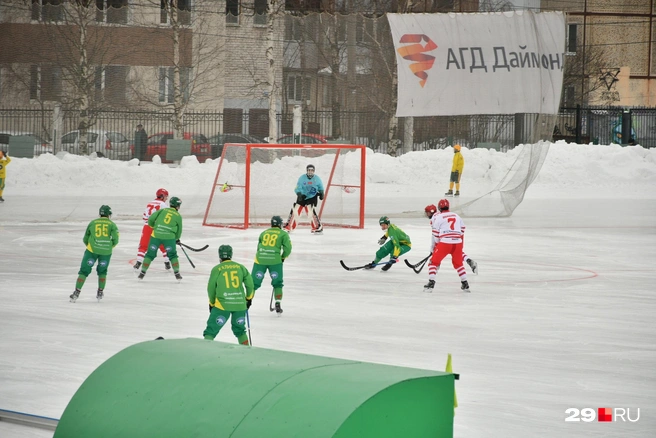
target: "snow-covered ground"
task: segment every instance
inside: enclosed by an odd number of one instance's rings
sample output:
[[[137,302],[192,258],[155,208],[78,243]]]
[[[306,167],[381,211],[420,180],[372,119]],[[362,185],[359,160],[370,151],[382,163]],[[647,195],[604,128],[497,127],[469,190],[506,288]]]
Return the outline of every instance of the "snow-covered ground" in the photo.
[[[457,276],[447,260],[439,274],[434,294],[422,292],[428,273],[415,274],[402,263],[386,273],[342,270],[339,260],[355,266],[371,261],[382,233],[376,219],[385,213],[412,237],[413,249],[405,256],[414,263],[428,254],[431,228],[422,214],[425,205],[438,202],[447,188],[452,149],[410,153],[398,158],[372,153],[367,155],[366,229],[327,229],[323,236],[313,236],[305,227],[292,232],[293,254],[285,264],[284,315],[279,318],[267,310],[271,289],[266,280],[251,309],[253,344],[258,347],[443,371],[448,352],[461,379],[456,385],[459,405],[455,419],[455,437],[653,437],[656,426],[656,299],[656,151],[635,147],[558,144],[552,145],[543,167],[524,200],[510,218],[467,218],[466,252],[479,263],[480,276],[470,275],[471,294],[461,293]],[[260,228],[240,231],[201,226],[218,161],[200,164],[189,156],[177,168],[155,163],[118,162],[67,155],[47,155],[34,159],[14,159],[8,167],[4,204],[0,204],[0,408],[57,418],[86,377],[111,356],[130,345],[161,336],[168,338],[200,337],[207,317],[206,284],[211,267],[218,263],[216,250],[221,243],[234,246],[234,259],[251,267]],[[178,285],[157,259],[142,283],[131,272],[141,228],[141,212],[160,186],[183,200],[184,242],[193,246],[211,245],[204,253],[189,253],[196,269],[181,255],[183,282]],[[96,217],[101,204],[111,205],[122,238],[113,255],[103,303],[95,301],[96,277],[93,272],[75,305],[68,302],[84,250],[82,238],[87,223]],[[484,149],[462,150],[466,162],[459,203],[495,187],[514,161],[517,151],[502,153]],[[623,407],[641,411],[639,422],[565,422],[567,408]],[[0,422],[0,437],[46,437],[53,433]],[[290,204],[279,206],[284,217],[294,199],[293,187],[286,187]],[[229,329],[223,329],[216,341],[236,342]],[[288,170],[296,177],[301,174],[298,166]]]

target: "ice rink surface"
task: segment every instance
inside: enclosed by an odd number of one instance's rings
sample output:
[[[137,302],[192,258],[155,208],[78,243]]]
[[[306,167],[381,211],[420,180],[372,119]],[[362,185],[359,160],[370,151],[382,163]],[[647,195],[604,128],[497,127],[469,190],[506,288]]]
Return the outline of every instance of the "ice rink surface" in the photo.
[[[634,199],[601,193],[585,198],[527,197],[510,218],[468,218],[465,251],[480,264],[478,277],[467,268],[472,293],[463,293],[449,258],[442,265],[433,294],[423,293],[427,268],[418,275],[401,263],[387,271],[344,271],[338,261],[360,266],[372,260],[382,233],[376,221],[383,211],[413,239],[413,249],[403,257],[415,263],[429,254],[430,226],[420,213],[427,202],[381,191],[371,197],[365,230],[327,229],[322,236],[311,235],[307,227],[292,232],[293,252],[285,264],[284,313],[280,318],[268,310],[271,288],[267,279],[254,300],[250,315],[253,346],[385,364],[444,371],[448,352],[452,354],[459,405],[455,418],[454,437],[654,437],[656,424],[656,199]],[[84,250],[82,239],[87,223],[97,216],[98,193],[91,199],[64,193],[56,197],[6,193],[0,212],[0,408],[57,418],[86,377],[111,356],[130,345],[157,338],[201,338],[207,317],[206,285],[211,267],[218,263],[217,249],[222,243],[234,246],[234,259],[251,268],[260,229],[240,231],[203,227],[198,213],[185,218],[185,209],[200,212],[207,196],[183,197],[184,231],[182,241],[196,247],[211,245],[204,253],[187,252],[197,267],[193,270],[181,252],[181,284],[165,271],[161,257],[155,260],[144,281],[138,282],[132,269],[142,225],[138,215],[150,197],[139,194],[103,198],[115,211],[136,210],[135,218],[116,219],[122,239],[114,251],[103,302],[95,301],[97,276],[92,272],[77,303],[69,303]],[[640,409],[639,422],[565,422],[567,408],[630,408],[633,419]],[[1,438],[48,437],[53,433],[0,422]],[[223,329],[216,341],[237,343],[229,329]]]

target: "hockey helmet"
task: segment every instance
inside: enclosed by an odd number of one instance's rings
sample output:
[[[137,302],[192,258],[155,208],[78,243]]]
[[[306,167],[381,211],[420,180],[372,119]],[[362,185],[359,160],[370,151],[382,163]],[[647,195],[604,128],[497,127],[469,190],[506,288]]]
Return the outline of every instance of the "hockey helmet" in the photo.
[[[379,220],[379,225],[385,224],[390,225],[390,219],[386,216],[382,216]]]
[[[310,179],[313,175],[314,177],[315,170],[315,166],[311,164],[308,164],[306,168],[306,174]]]
[[[110,217],[112,214],[111,208],[107,205],[102,205],[99,209],[99,216],[104,217]]]
[[[440,212],[447,211],[449,210],[450,206],[449,201],[446,199],[441,199],[438,204],[438,208]]]
[[[227,260],[232,259],[233,251],[232,247],[229,245],[221,245],[218,250],[218,253],[221,260]]]
[[[172,197],[169,202],[169,204],[171,207],[178,208],[181,206],[182,201],[177,197]]]
[[[271,227],[276,227],[281,228],[282,226],[282,219],[281,217],[276,215],[271,218]]]
[[[425,213],[428,218],[431,218],[437,211],[437,207],[434,205],[432,204],[425,207]]]
[[[168,198],[169,194],[169,193],[166,189],[162,188],[159,188],[156,193],[156,197],[157,199],[161,199]]]

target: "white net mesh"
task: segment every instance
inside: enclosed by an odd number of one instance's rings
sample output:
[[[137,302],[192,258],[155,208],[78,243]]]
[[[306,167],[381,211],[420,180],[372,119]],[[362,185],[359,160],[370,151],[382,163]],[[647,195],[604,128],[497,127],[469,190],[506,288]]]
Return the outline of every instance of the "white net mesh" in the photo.
[[[473,200],[460,205],[454,205],[454,210],[464,217],[509,217],[521,202],[527,189],[539,173],[549,150],[550,142],[541,141],[535,144],[520,145],[516,148],[521,149],[515,161],[509,171],[496,187],[491,191]]]

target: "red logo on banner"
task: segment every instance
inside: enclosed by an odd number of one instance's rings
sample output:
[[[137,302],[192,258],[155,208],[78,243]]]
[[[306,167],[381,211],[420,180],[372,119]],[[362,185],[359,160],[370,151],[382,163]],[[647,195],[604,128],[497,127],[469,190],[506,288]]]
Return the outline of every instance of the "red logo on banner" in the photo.
[[[397,51],[402,58],[414,62],[409,66],[411,70],[416,76],[420,78],[420,85],[423,89],[428,77],[427,71],[431,69],[436,57],[423,53],[434,50],[438,47],[428,36],[421,34],[404,34],[400,40],[400,44],[410,44],[404,47],[400,47]],[[423,40],[426,45],[421,45]]]
[[[612,408],[598,408],[598,422],[612,422],[613,420],[613,412]]]

